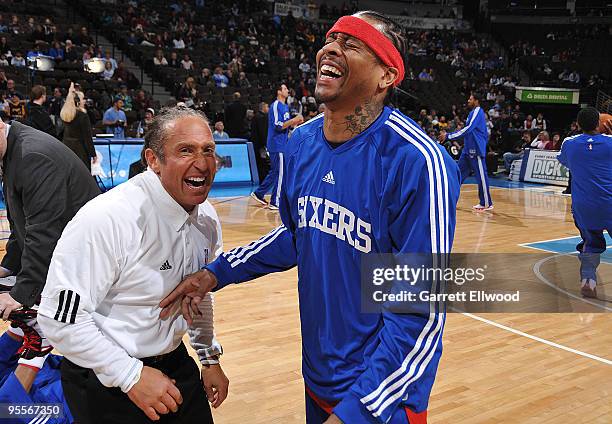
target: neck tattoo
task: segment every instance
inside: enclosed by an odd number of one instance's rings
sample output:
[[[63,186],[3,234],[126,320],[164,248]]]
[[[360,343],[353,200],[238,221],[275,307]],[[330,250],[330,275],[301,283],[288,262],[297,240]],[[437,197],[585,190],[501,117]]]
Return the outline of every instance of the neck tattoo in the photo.
[[[362,105],[358,105],[354,110],[354,114],[346,115],[343,123],[345,126],[344,132],[349,134],[349,139],[357,135],[363,131],[378,117],[381,112],[383,107],[382,104],[375,104],[367,101]]]

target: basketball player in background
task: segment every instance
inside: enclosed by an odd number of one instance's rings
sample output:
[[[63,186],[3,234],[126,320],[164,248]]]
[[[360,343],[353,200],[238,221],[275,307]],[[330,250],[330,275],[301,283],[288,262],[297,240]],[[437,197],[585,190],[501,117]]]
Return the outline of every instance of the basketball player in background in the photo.
[[[262,204],[266,205],[273,210],[278,210],[279,199],[282,189],[282,174],[284,154],[287,148],[289,130],[304,122],[302,115],[298,115],[290,119],[290,112],[286,102],[289,95],[289,90],[285,84],[280,84],[277,90],[277,97],[275,101],[270,104],[268,115],[267,150],[270,156],[270,170],[258,188],[250,195],[257,201]],[[264,196],[271,190],[272,192],[271,198],[269,204],[265,201]]]
[[[317,82],[315,94],[326,106],[325,112],[297,128],[290,139],[283,179],[280,213],[284,225],[249,245],[223,254],[206,269],[189,277],[163,302],[162,319],[176,302],[182,302],[188,319],[199,298],[210,290],[298,266],[298,287],[302,328],[303,364],[307,423],[424,423],[430,394],[442,350],[441,337],[445,315],[439,304],[426,314],[403,314],[386,310],[378,314],[361,312],[360,273],[361,260],[369,253],[449,253],[453,241],[456,205],[460,190],[459,171],[454,161],[409,118],[385,104],[393,88],[402,82],[407,42],[400,26],[381,14],[368,11],[340,18],[328,32],[324,47],[317,54]]]
[[[452,140],[462,137],[464,138],[464,145],[458,163],[461,174],[461,182],[463,183],[472,170],[475,174],[478,185],[479,197],[480,202],[472,208],[479,212],[493,209],[493,203],[490,194],[486,162],[488,135],[485,113],[480,106],[480,95],[472,93],[467,101],[467,105],[471,110],[468,115],[464,128],[449,134],[444,131],[440,131],[439,140],[443,144],[447,139]]]
[[[604,230],[609,234],[612,229],[612,176],[610,169],[612,154],[612,136],[599,133],[600,119],[598,111],[592,107],[588,107],[581,110],[578,114],[577,121],[582,133],[565,139],[558,160],[569,169],[572,175],[571,185],[572,209],[575,223],[580,233],[582,240],[577,246],[580,262],[581,293],[584,297],[597,298],[596,286],[597,282],[596,270],[600,262],[600,256],[606,249]]]

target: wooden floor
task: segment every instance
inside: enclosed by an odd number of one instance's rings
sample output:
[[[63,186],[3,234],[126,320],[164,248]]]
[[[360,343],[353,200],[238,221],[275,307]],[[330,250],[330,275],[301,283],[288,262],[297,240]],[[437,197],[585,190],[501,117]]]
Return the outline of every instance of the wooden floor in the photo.
[[[431,398],[429,412],[429,423],[612,423],[612,316],[607,313],[521,314],[469,314],[449,313],[444,334],[444,352]],[[216,422],[221,424],[264,423],[304,423],[303,386],[300,370],[301,348],[295,270],[283,273],[267,276],[256,281],[226,288],[215,296],[216,329],[225,352],[222,362],[230,381],[230,396],[214,414]],[[527,190],[495,188],[491,191],[496,207],[492,213],[473,213],[470,206],[477,203],[476,185],[464,185],[460,199],[454,252],[535,252],[518,244],[578,235],[570,214],[570,199],[553,193],[546,188]],[[280,223],[278,213],[263,209],[246,197],[213,200],[222,222],[226,250],[254,240]],[[612,266],[603,263],[599,271],[606,281],[612,281]],[[610,284],[599,286],[600,295],[611,298]],[[567,288],[578,295],[577,284]]]

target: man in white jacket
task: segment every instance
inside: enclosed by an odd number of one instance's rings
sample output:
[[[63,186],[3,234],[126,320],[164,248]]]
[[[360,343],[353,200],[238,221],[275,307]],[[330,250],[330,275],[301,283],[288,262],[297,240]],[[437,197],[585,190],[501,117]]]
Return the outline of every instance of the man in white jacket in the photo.
[[[197,319],[189,326],[178,309],[164,321],[159,320],[159,302],[174,289],[184,277],[198,270],[222,252],[221,226],[213,206],[206,200],[215,175],[215,146],[209,124],[203,115],[185,107],[163,110],[151,124],[145,138],[145,156],[149,169],[84,206],[65,229],[54,252],[39,310],[39,322],[46,336],[65,357],[62,367],[63,388],[70,408],[77,423],[144,423],[164,417],[164,423],[213,423],[208,400],[216,408],[226,399],[229,382],[218,363],[222,349],[215,339],[213,321],[213,302],[211,296],[202,301]],[[201,381],[195,362],[190,358],[181,340],[187,331],[202,363]]]

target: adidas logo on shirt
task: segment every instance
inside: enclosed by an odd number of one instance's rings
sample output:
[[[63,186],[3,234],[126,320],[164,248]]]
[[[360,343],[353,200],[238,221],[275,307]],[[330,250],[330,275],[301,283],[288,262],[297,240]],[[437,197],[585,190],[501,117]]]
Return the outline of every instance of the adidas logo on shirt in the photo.
[[[172,267],[167,259],[162,266],[161,265],[160,270],[168,270],[172,269]]]
[[[334,175],[333,177],[333,172],[330,170],[322,179],[322,181],[333,185],[335,184]]]

